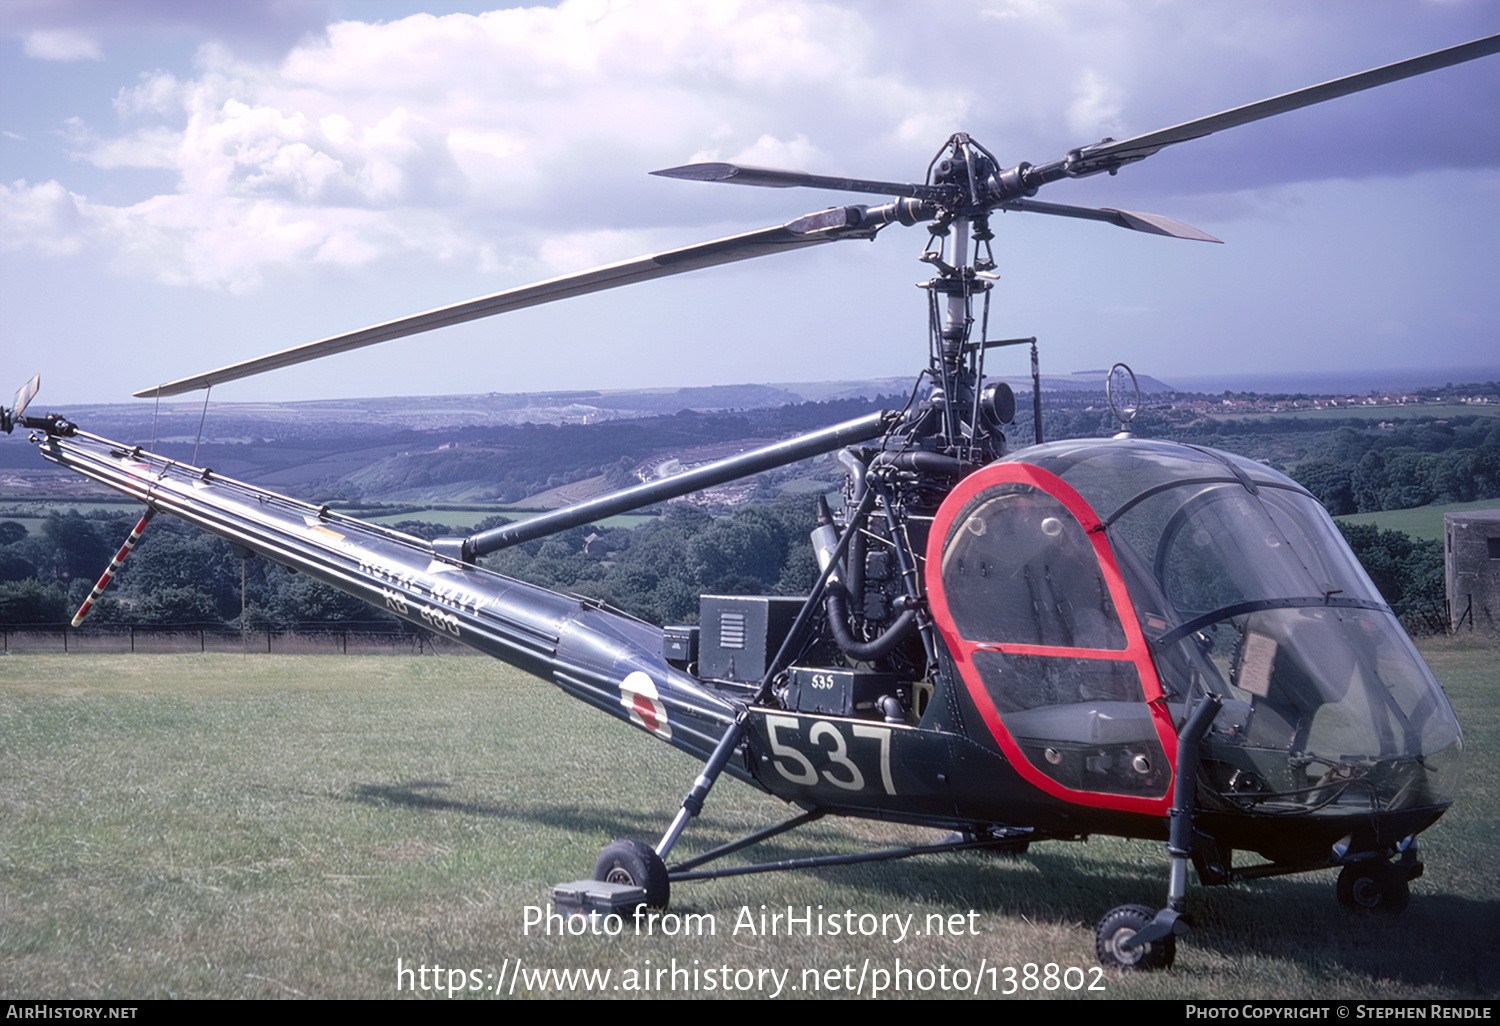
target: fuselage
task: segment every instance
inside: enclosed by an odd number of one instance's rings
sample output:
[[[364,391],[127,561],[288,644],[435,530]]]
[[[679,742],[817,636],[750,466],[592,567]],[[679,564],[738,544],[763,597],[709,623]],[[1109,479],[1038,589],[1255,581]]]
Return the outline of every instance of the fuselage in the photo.
[[[46,458],[419,625],[526,670],[664,742],[704,760],[737,716],[745,716],[746,738],[726,767],[733,775],[805,808],[947,828],[1028,827],[1050,836],[1165,836],[1177,732],[1196,703],[1211,691],[1227,700],[1202,748],[1199,823],[1226,847],[1253,849],[1276,861],[1315,863],[1340,840],[1381,851],[1432,823],[1452,799],[1462,739],[1441,691],[1317,504],[1279,473],[1223,454],[1139,440],[1056,443],[1018,452],[969,475],[949,494],[931,523],[922,577],[938,668],[904,716],[872,707],[827,710],[813,699],[838,666],[806,666],[801,701],[778,701],[751,681],[696,675],[697,665],[667,657],[662,630],[593,601],[565,596],[441,554],[419,539],[80,432],[41,442]]]

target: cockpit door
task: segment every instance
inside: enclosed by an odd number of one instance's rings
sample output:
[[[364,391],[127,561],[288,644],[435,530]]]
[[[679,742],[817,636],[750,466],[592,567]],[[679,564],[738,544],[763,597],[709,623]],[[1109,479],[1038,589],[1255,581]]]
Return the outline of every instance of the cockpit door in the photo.
[[[1049,794],[1077,803],[1152,814],[1167,813],[1175,760],[1175,735],[1154,664],[1100,519],[1076,490],[1054,474],[1026,463],[993,464],[970,475],[949,495],[937,513],[929,541],[926,573],[932,613],[962,680],[994,738],[1024,777]]]

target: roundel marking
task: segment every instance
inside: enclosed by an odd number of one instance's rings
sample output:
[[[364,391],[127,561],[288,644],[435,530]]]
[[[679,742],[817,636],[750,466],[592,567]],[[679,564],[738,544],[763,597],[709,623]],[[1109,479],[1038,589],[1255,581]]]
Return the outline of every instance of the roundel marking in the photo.
[[[661,700],[657,687],[649,675],[642,671],[631,671],[620,684],[622,706],[627,710],[631,722],[665,740],[671,740],[671,729],[666,708]]]

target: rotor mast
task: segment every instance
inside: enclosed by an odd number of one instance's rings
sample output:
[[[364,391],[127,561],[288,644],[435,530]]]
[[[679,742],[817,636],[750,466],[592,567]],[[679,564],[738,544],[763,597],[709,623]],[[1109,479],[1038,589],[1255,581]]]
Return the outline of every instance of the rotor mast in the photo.
[[[929,167],[928,187],[944,196],[929,225],[930,241],[920,259],[936,268],[936,276],[922,285],[930,292],[930,373],[938,387],[928,398],[941,412],[941,448],[951,455],[968,458],[981,446],[980,396],[984,343],[971,341],[975,322],[974,299],[977,294],[985,298],[981,325],[987,322],[989,284],[980,275],[994,266],[987,244],[992,236],[988,226],[989,206],[985,183],[995,174],[995,161],[985,150],[961,132],[951,137]]]

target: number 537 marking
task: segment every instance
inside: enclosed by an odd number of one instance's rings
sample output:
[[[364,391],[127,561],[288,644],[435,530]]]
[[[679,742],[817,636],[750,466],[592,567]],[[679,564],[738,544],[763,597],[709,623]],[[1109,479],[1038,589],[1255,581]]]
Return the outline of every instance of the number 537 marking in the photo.
[[[814,754],[827,760],[830,765],[819,773],[809,755],[780,740],[778,730],[796,731],[800,724],[796,717],[767,715],[766,720],[774,766],[783,777],[794,783],[805,786],[817,785],[819,776],[834,786],[851,791],[863,790],[866,785],[864,774],[848,754],[848,743],[838,726],[828,720],[815,720],[806,735]],[[879,741],[879,768],[885,793],[895,795],[890,766],[891,728],[871,724],[855,723],[849,725],[853,738]]]

